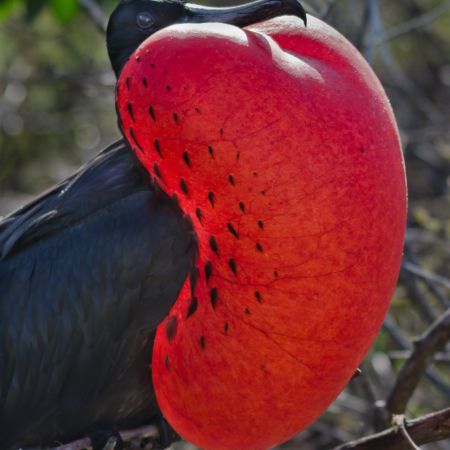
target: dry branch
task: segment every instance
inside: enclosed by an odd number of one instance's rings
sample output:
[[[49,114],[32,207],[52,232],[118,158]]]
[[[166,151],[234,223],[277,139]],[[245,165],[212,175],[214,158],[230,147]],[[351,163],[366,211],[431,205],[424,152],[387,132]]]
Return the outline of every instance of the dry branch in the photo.
[[[443,115],[428,98],[403,71],[392,54],[387,42],[383,41],[382,37],[385,33],[384,25],[381,19],[379,0],[366,0],[369,12],[369,19],[368,24],[370,36],[369,42],[365,46],[365,54],[369,62],[375,48],[379,45],[381,61],[390,77],[396,86],[407,95],[412,104],[427,117],[430,122],[437,124],[443,124],[447,122],[446,118]]]
[[[446,13],[450,8],[450,1],[448,0],[443,2],[438,6],[430,11],[420,16],[385,31],[384,35],[380,38],[376,44],[377,45],[388,42],[398,37],[406,34],[416,29],[424,27],[429,24],[438,19]]]
[[[157,439],[159,436],[159,432],[156,426],[152,425],[148,426],[142,427],[136,429],[120,431],[119,434],[124,442],[138,441],[142,441],[143,439],[150,438]],[[79,440],[63,445],[57,447],[53,447],[48,450],[92,450],[92,444],[90,438],[84,438]]]
[[[420,445],[445,439],[450,438],[450,408],[449,408],[424,416],[420,418],[404,422],[404,428],[415,444]],[[336,447],[334,450],[411,450],[411,442],[407,439],[402,431],[402,428],[397,425],[382,432]]]
[[[391,338],[401,349],[406,350],[411,350],[411,346],[407,340],[403,336],[397,327],[397,326],[390,315],[388,315],[385,320],[384,324],[384,328],[387,332]],[[428,367],[425,372],[426,377],[431,381],[436,388],[440,390],[442,394],[447,395],[445,396],[450,397],[450,386],[439,374],[433,367]]]
[[[417,276],[417,277],[425,279],[442,285],[445,287],[450,289],[450,279],[444,276],[432,273],[422,269],[420,266],[409,261],[403,261],[402,268],[407,271]]]
[[[407,404],[426,369],[436,353],[442,350],[450,339],[450,308],[446,313],[439,318],[415,343],[414,349],[411,355],[402,367],[399,373],[395,384],[388,398],[386,405],[387,411],[392,414],[401,414],[405,411]]]
[[[102,9],[94,0],[78,0],[78,2],[83,9],[85,10],[87,14],[102,33],[106,33],[106,24],[107,22]]]

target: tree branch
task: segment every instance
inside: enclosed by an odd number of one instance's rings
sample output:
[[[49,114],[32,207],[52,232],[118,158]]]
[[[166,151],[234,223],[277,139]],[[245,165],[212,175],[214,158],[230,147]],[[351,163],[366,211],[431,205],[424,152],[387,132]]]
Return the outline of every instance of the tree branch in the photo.
[[[326,4],[320,12],[318,17],[322,20],[325,21],[328,17],[336,4],[336,0],[328,0]]]
[[[411,355],[402,367],[399,373],[395,384],[387,400],[386,407],[390,414],[400,414],[404,412],[408,402],[428,365],[432,360],[435,353],[442,350],[450,339],[450,308],[415,342],[415,347]]]
[[[413,30],[423,27],[431,23],[439,18],[445,14],[450,8],[450,0],[448,0],[443,2],[435,8],[425,14],[422,15],[385,31],[384,35],[377,41],[376,46],[390,41],[398,37],[408,33]]]
[[[92,20],[96,26],[103,34],[106,33],[106,27],[107,21],[101,8],[96,2],[95,0],[78,0],[78,2],[82,8],[86,11],[87,14]]]
[[[449,289],[450,289],[450,279],[444,276],[423,270],[422,268],[415,264],[409,261],[404,261],[402,265],[403,269],[417,276],[417,277],[425,279],[433,282],[438,283]]]
[[[402,335],[399,331],[395,323],[389,314],[384,321],[384,328],[387,332],[391,338],[401,349],[411,351],[411,347],[409,343]],[[442,392],[445,396],[450,396],[450,387],[446,381],[436,372],[433,367],[428,367],[425,372],[426,377],[432,382],[434,386]]]
[[[369,22],[370,28],[371,38],[365,48],[366,57],[370,62],[370,57],[373,53],[375,46],[380,46],[380,53],[381,61],[398,89],[404,92],[415,107],[424,114],[426,115],[430,122],[437,124],[446,123],[444,116],[434,105],[416,86],[404,73],[391,53],[390,49],[387,44],[379,40],[385,33],[380,13],[378,0],[367,0],[370,11],[370,18]]]
[[[400,426],[396,425],[382,432],[336,447],[334,450],[412,450],[411,443],[406,437],[402,429],[402,426],[415,444],[420,445],[445,439],[450,438],[450,408],[449,408],[412,420],[406,421]]]
[[[406,427],[406,420],[404,415],[394,415],[392,419],[392,423],[393,427],[396,431],[401,433],[409,443],[411,449],[416,450],[422,450],[416,444],[408,432],[407,428]]]
[[[129,430],[119,431],[120,436],[124,442],[141,441],[146,438],[151,438],[155,439],[159,437],[159,432],[156,426],[152,425]],[[51,448],[51,450],[92,450],[92,444],[90,438],[85,438],[63,445],[56,447]]]

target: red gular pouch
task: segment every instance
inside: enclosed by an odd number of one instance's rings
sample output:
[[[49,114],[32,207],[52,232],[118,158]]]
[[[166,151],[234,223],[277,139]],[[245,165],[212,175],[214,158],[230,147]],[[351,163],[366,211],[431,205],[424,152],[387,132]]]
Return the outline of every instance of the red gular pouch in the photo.
[[[404,166],[395,119],[380,82],[357,50],[339,32],[310,16],[307,29],[299,18],[284,16],[242,29],[226,24],[177,24],[157,32],[141,45],[124,68],[117,88],[117,103],[124,135],[153,179],[170,196],[176,195],[183,211],[191,217],[199,242],[198,276],[193,287],[187,282],[168,318],[159,326],[154,346],[152,372],[157,398],[165,417],[182,437],[207,450],[263,450],[285,441],[318,418],[343,389],[375,339],[389,305],[399,272],[406,219],[406,194]]]

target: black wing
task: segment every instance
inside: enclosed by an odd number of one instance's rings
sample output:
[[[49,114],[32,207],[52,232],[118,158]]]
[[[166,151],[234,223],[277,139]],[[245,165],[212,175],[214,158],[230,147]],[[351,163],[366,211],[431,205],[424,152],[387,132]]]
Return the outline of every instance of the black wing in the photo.
[[[0,222],[0,448],[5,449],[64,441],[75,438],[96,427],[136,426],[159,414],[153,395],[149,366],[155,327],[168,313],[193,266],[196,255],[196,243],[190,224],[170,199],[154,188],[135,157],[123,143],[118,143],[103,152],[76,175]]]

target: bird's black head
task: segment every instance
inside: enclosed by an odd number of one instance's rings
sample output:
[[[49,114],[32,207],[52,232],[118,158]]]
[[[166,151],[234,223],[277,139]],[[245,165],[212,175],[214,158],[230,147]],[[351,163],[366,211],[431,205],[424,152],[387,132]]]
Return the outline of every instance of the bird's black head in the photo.
[[[154,33],[163,28],[176,23],[196,23],[215,22],[226,23],[242,27],[248,25],[285,14],[297,15],[306,23],[306,13],[298,0],[258,0],[248,3],[232,7],[207,7],[186,3],[181,0],[122,0],[111,16],[108,24],[107,35],[107,43],[110,60],[116,75],[119,76],[122,69],[129,58],[141,43]]]
[[[145,39],[157,31],[178,21],[184,15],[184,6],[181,2],[150,0],[122,0],[111,16],[108,24],[107,33],[107,41],[108,51],[111,63],[116,74],[118,76],[122,68],[130,56]]]

